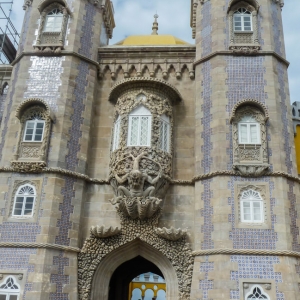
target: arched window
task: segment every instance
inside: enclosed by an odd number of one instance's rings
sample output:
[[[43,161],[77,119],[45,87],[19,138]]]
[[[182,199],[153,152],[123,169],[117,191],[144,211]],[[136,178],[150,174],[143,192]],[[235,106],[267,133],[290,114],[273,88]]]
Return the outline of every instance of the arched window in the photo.
[[[151,113],[147,108],[142,105],[132,111],[129,115],[129,121],[128,136],[127,145],[130,146],[148,146],[148,148],[151,144],[151,130],[152,120]]]
[[[170,148],[170,121],[169,117],[164,114],[164,115],[161,116],[160,136],[160,148],[164,151],[169,152]]]
[[[249,116],[244,116],[240,121],[238,125],[239,143],[240,144],[260,144],[261,139],[260,136],[260,125],[252,116],[248,115]]]
[[[62,11],[57,8],[55,8],[47,14],[44,25],[43,32],[60,32],[62,27],[63,19],[63,15]]]
[[[240,200],[241,202],[241,220],[242,222],[253,223],[263,223],[264,221],[264,205],[263,200],[259,192],[258,192],[251,189],[243,192]]]
[[[15,196],[13,209],[12,216],[19,217],[31,217],[33,214],[33,209],[35,201],[36,195],[36,191],[34,186],[27,184],[19,187]]]
[[[112,149],[113,151],[117,149],[118,149],[119,145],[120,133],[121,117],[119,115],[117,119],[118,120],[116,120],[114,125],[113,140],[113,145]]]
[[[264,293],[263,288],[258,285],[255,285],[251,290],[245,297],[245,300],[254,300],[265,299],[270,300],[270,297],[266,294]]]
[[[0,300],[17,300],[19,299],[20,287],[16,282],[16,280],[14,277],[10,276],[7,278],[6,278],[4,283],[0,284]]]
[[[234,12],[234,31],[241,31],[243,32],[248,31],[248,32],[253,30],[252,23],[252,16],[251,12],[244,8],[239,8],[238,10]]]

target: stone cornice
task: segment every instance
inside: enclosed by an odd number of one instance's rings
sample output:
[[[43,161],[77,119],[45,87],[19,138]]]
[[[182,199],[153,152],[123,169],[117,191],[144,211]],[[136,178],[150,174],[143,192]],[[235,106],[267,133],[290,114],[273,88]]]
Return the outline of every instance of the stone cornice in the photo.
[[[217,56],[232,56],[234,52],[230,51],[216,51],[202,58],[197,60],[194,62],[194,66],[196,66],[205,62]],[[248,56],[254,55],[257,56],[272,56],[276,58],[286,65],[288,67],[290,63],[284,58],[275,52],[273,51],[258,51],[257,53],[247,54],[249,55],[245,54],[243,55]],[[234,56],[239,56],[236,54],[234,54]]]
[[[201,250],[197,250],[192,252],[192,256],[196,257],[196,256],[217,255],[247,255],[278,256],[282,256],[295,257],[300,258],[300,252],[293,251],[287,250],[268,250],[248,249],[231,249],[221,248],[219,249]]]
[[[38,174],[47,173],[56,174],[60,175],[74,178],[85,181],[85,182],[100,185],[109,184],[111,177],[107,179],[100,179],[92,178],[85,174],[75,172],[60,168],[49,168],[45,167],[40,169],[39,172],[30,170],[26,172],[28,174]],[[171,177],[164,176],[166,180],[168,180],[170,184],[177,185],[194,185],[196,182],[220,176],[236,176],[250,179],[255,177],[243,176],[239,174],[232,170],[221,170],[213,172],[205,174],[198,175],[189,180],[172,179]],[[285,172],[268,172],[262,177],[282,177],[300,184],[300,177],[289,174]],[[24,173],[24,171],[20,172],[20,170],[16,168],[10,167],[0,167],[0,173]]]

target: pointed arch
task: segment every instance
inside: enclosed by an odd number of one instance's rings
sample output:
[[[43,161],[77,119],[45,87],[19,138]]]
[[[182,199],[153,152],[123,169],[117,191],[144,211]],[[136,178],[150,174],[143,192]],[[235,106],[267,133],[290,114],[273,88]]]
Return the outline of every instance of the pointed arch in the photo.
[[[257,11],[259,11],[260,5],[256,0],[231,0],[229,3],[227,12],[229,12],[232,8],[233,6],[238,4],[239,2],[244,3],[245,3],[251,6]]]
[[[107,300],[109,295],[109,283],[112,275],[117,268],[125,262],[134,258],[140,256],[151,262],[159,268],[165,279],[167,284],[167,290],[166,299],[179,299],[179,289],[177,275],[171,263],[161,252],[139,239],[137,239],[113,251],[109,254],[101,261],[96,270],[92,282],[92,291],[91,300]]]

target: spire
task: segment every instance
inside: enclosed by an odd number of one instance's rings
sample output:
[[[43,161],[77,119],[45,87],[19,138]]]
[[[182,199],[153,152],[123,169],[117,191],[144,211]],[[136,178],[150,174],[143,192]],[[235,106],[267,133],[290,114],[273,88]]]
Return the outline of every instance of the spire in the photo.
[[[152,29],[153,31],[152,30],[152,35],[158,35],[157,30],[158,32],[158,25],[157,18],[160,17],[156,14],[155,13],[154,18],[155,18]]]

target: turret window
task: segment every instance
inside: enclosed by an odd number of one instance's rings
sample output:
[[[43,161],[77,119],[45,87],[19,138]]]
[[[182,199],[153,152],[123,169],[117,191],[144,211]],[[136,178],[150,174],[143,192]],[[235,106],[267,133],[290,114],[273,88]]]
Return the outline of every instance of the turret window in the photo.
[[[0,300],[18,300],[19,298],[20,288],[18,284],[16,282],[15,278],[11,276],[9,276],[5,281],[5,282],[0,285]]]
[[[165,115],[164,114],[161,118],[160,135],[160,147],[163,151],[168,152],[169,152],[170,144],[170,124],[169,117],[168,117]]]
[[[34,187],[30,185],[22,185],[17,191],[15,198],[14,204],[13,211],[12,215],[16,217],[31,217],[33,214],[33,208],[36,196],[36,192]]]
[[[261,197],[260,193],[251,189],[242,193],[241,200],[240,198],[241,204],[241,220],[242,222],[253,223],[262,223],[264,222],[264,218],[263,207],[264,207],[263,200]]]
[[[45,121],[43,120],[37,119],[33,119],[35,120],[28,120],[26,123],[26,127],[24,133],[24,141],[33,142],[41,142],[43,138],[43,136]]]
[[[238,125],[239,131],[239,144],[260,144],[260,125],[253,117],[249,116],[244,116],[241,120]]]
[[[63,19],[63,15],[62,11],[57,8],[56,8],[47,14],[44,27],[44,32],[60,32],[62,27]]]
[[[252,17],[251,12],[250,12],[244,8],[239,8],[234,14],[234,31],[252,31]]]
[[[151,141],[151,124],[152,120],[151,113],[148,109],[143,106],[141,106],[131,112],[129,116],[129,123],[128,140],[127,142],[128,146],[146,146],[150,147]]]
[[[117,149],[118,149],[119,145],[120,133],[121,117],[119,115],[114,125],[113,142],[113,151]]]

